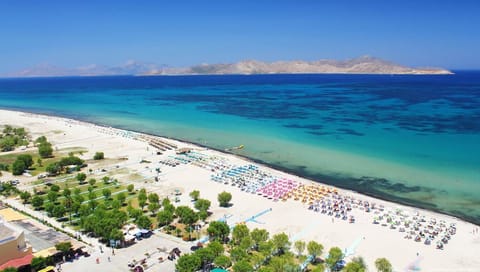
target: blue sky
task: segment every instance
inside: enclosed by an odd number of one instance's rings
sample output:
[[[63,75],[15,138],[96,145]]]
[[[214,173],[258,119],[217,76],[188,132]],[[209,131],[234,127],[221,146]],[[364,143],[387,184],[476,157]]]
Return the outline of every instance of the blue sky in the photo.
[[[271,1],[267,0],[237,1],[223,0],[213,1],[42,1],[2,0],[0,6],[0,74],[43,63],[72,67],[92,64],[119,65],[128,60],[136,60],[174,66],[184,66],[201,63],[233,62],[245,59],[255,59],[267,61],[300,59],[313,60],[326,58],[345,59],[365,55],[375,56],[410,66],[435,66],[453,69],[471,69],[480,68],[480,1],[439,1],[420,0],[416,1],[322,0]]]

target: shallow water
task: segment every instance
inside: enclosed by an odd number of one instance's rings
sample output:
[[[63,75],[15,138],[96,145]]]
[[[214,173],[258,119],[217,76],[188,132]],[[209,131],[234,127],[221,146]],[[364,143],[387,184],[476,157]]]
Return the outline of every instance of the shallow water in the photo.
[[[58,115],[181,139],[221,149],[243,144],[247,147],[237,153],[307,177],[364,193],[451,214],[480,224],[480,72],[458,72],[454,75],[438,76],[342,75],[287,75],[118,77],[11,79],[0,79],[0,107]]]

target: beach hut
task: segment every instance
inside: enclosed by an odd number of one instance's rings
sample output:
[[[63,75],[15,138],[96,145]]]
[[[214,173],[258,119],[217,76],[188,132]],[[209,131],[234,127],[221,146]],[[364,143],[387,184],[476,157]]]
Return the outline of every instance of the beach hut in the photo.
[[[194,148],[184,147],[182,148],[180,148],[176,150],[176,154],[186,154],[192,151],[193,149]]]

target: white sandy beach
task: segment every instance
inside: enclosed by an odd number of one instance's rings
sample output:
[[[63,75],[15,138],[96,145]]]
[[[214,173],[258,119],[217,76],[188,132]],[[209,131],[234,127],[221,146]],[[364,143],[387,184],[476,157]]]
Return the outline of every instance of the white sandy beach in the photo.
[[[348,215],[355,217],[355,223],[307,209],[310,205],[291,199],[284,201],[274,201],[268,198],[242,191],[237,187],[217,182],[211,180],[212,171],[192,164],[181,164],[175,167],[166,166],[157,162],[174,157],[173,149],[157,156],[155,149],[146,142],[138,139],[141,134],[110,128],[106,128],[83,122],[55,117],[10,111],[0,110],[0,125],[8,124],[27,128],[34,139],[42,135],[46,136],[56,149],[68,153],[69,148],[82,148],[88,150],[81,158],[90,159],[96,151],[104,151],[107,161],[92,165],[93,171],[98,171],[103,167],[100,163],[111,164],[104,167],[118,166],[116,177],[122,182],[135,183],[136,188],[146,187],[148,191],[156,191],[161,197],[171,196],[176,189],[184,193],[179,197],[180,201],[177,205],[192,205],[188,193],[193,190],[200,190],[202,197],[212,201],[212,221],[226,216],[228,224],[240,223],[260,212],[267,211],[255,221],[246,222],[249,228],[265,228],[272,234],[280,232],[286,232],[292,241],[299,240],[315,240],[324,245],[325,251],[334,246],[344,249],[348,254],[347,261],[353,256],[361,256],[365,258],[370,271],[375,271],[374,262],[376,258],[384,257],[390,260],[396,271],[410,271],[415,267],[425,271],[480,271],[480,234],[472,232],[478,226],[449,216],[376,199],[350,191],[338,189],[338,195],[359,201],[385,206],[384,211],[374,210],[370,212],[354,207]],[[456,232],[441,250],[436,248],[436,240],[429,245],[424,244],[424,238],[420,243],[404,237],[407,233],[379,224],[373,224],[373,218],[389,212],[394,217],[400,218],[400,213],[411,221],[415,215],[419,219],[425,216],[425,222],[421,229],[425,228],[433,218],[439,224],[444,220],[447,227],[453,223],[456,227]],[[180,147],[190,147],[206,158],[213,158],[226,164],[240,166],[252,164],[259,167],[261,171],[275,176],[309,185],[311,181],[262,166],[235,156],[168,139],[163,139]],[[217,194],[223,191],[231,192],[233,206],[228,208],[218,207]],[[21,177],[21,187],[28,188],[35,177]],[[5,173],[0,179],[4,181],[10,179],[9,175]],[[154,168],[160,168],[162,172],[158,176]],[[141,160],[149,160],[151,164],[140,163]],[[128,168],[130,173],[126,173],[122,168]],[[157,175],[159,182],[153,181]]]

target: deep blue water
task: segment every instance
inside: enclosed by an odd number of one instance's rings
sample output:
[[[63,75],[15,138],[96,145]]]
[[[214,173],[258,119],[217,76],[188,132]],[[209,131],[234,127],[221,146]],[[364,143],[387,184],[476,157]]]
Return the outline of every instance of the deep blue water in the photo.
[[[0,107],[63,116],[181,139],[221,149],[243,144],[247,147],[238,154],[262,161],[279,168],[331,184],[399,202],[439,211],[480,223],[480,72],[459,71],[454,75],[437,76],[343,75],[271,75],[116,77],[0,79]]]

